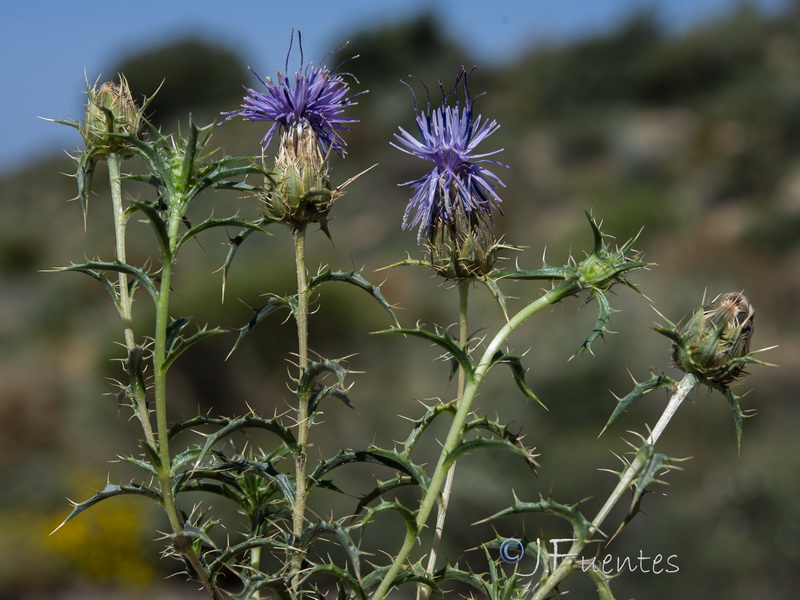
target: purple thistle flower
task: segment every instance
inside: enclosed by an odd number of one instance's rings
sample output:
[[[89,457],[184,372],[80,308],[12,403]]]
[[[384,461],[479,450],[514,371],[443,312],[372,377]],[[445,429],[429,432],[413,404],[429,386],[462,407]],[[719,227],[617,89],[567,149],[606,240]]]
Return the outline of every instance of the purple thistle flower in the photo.
[[[506,167],[503,163],[485,158],[502,151],[502,149],[480,154],[474,152],[476,147],[500,127],[496,121],[482,120],[482,116],[473,117],[474,99],[470,98],[467,82],[469,73],[463,67],[459,70],[454,87],[446,94],[442,88],[443,105],[436,110],[432,110],[429,93],[427,111],[419,111],[414,96],[414,108],[417,113],[416,119],[421,141],[399,126],[400,134],[393,134],[399,144],[391,143],[396,149],[434,163],[434,168],[421,178],[400,184],[402,186],[412,186],[413,194],[404,215],[403,228],[408,229],[419,226],[418,242],[431,237],[439,223],[454,225],[455,208],[460,205],[469,217],[491,217],[492,212],[502,202],[496,191],[496,186],[506,186],[496,175],[481,164],[486,162]],[[458,87],[463,77],[464,107],[457,98],[454,106],[447,106],[447,101]],[[417,211],[409,221],[412,210]]]
[[[299,71],[295,73],[293,79],[281,72],[277,72],[277,82],[269,77],[263,79],[250,69],[266,89],[266,94],[243,86],[247,93],[240,109],[221,113],[228,116],[223,122],[239,116],[248,121],[273,122],[260,142],[265,150],[280,126],[286,131],[297,131],[309,124],[325,154],[330,148],[341,156],[346,154],[344,147],[345,143],[339,132],[349,129],[343,125],[359,121],[341,116],[346,107],[356,104],[354,98],[366,92],[361,92],[348,96],[349,86],[344,76],[350,74],[336,73],[338,66],[332,71],[324,66],[304,65],[301,34],[298,30],[301,62]],[[294,35],[293,31],[285,66],[287,71]]]

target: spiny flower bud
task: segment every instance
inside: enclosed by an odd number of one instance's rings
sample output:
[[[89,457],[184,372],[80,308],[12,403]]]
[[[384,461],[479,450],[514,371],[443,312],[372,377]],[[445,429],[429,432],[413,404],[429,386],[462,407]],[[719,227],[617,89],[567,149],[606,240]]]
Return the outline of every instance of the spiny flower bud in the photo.
[[[266,204],[266,213],[275,219],[293,225],[324,221],[337,196],[330,186],[327,161],[323,154],[313,128],[307,121],[300,121],[282,133],[275,167],[276,180],[269,185],[263,198]]]
[[[689,321],[679,331],[675,328],[660,331],[673,340],[673,358],[677,366],[687,373],[693,373],[708,383],[725,386],[733,382],[743,374],[745,365],[754,361],[750,356],[750,346],[754,323],[754,309],[745,296],[739,292],[730,292],[718,296],[710,303],[697,309]]]
[[[589,289],[596,293],[605,293],[618,283],[623,283],[635,289],[637,288],[625,278],[629,271],[649,267],[648,263],[639,261],[640,253],[633,248],[638,238],[638,234],[619,247],[613,247],[606,243],[608,236],[601,231],[600,226],[587,211],[586,215],[592,228],[594,240],[594,249],[586,258],[577,263],[570,257],[570,261],[574,266],[576,275],[582,287]]]
[[[496,257],[496,251],[499,246],[487,218],[483,214],[476,212],[468,213],[459,205],[455,206],[452,223],[442,220],[437,223],[432,234],[425,240],[429,250],[431,265],[438,274],[448,279],[473,279],[485,276],[492,270]]]
[[[141,128],[142,112],[133,99],[125,76],[120,75],[120,83],[105,82],[98,88],[94,85],[87,89],[88,101],[84,118],[80,130],[87,147],[94,155],[103,156],[113,152],[125,152],[131,145],[130,141],[119,135],[138,136]]]

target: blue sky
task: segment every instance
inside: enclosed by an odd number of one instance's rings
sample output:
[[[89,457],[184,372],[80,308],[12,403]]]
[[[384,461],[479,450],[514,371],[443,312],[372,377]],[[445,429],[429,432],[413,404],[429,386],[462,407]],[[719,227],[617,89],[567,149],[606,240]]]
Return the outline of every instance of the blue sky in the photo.
[[[291,27],[303,30],[305,55],[316,61],[348,33],[379,25],[432,8],[451,35],[461,41],[479,65],[507,60],[523,49],[540,43],[561,41],[612,27],[636,8],[654,6],[672,28],[681,29],[733,7],[739,0],[344,0],[243,1],[229,0],[149,0],[104,2],[81,0],[16,0],[5,5],[0,30],[0,76],[3,82],[1,121],[4,142],[0,143],[0,174],[22,165],[28,160],[60,148],[75,150],[79,138],[73,130],[39,120],[36,116],[59,118],[82,115],[84,68],[92,82],[102,71],[110,79],[114,65],[128,53],[180,36],[197,32],[237,50],[258,72],[269,73],[282,65]],[[768,11],[778,10],[786,0],[757,0]]]

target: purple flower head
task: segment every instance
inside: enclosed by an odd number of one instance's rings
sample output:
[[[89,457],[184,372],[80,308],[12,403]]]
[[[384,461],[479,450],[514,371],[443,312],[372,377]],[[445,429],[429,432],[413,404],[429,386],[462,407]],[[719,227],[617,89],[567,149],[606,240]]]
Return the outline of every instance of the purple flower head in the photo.
[[[244,86],[247,93],[240,109],[222,113],[228,116],[223,122],[239,116],[248,121],[272,122],[261,142],[265,150],[280,126],[285,131],[297,131],[307,124],[311,127],[325,154],[330,148],[341,156],[346,154],[344,147],[345,143],[339,132],[349,129],[344,125],[358,120],[342,117],[345,107],[357,104],[353,99],[365,92],[349,95],[349,85],[345,79],[346,73],[337,73],[338,66],[331,71],[325,66],[304,65],[301,34],[298,30],[300,53],[300,70],[291,77],[278,71],[275,82],[270,76],[264,80],[251,70],[267,90],[263,93]],[[293,30],[285,65],[287,73],[294,35]]]
[[[508,166],[486,157],[499,153],[502,149],[486,153],[475,153],[476,147],[500,127],[496,121],[482,120],[481,116],[473,117],[473,102],[468,87],[469,72],[462,67],[459,71],[454,86],[446,94],[440,83],[443,98],[441,108],[432,110],[429,93],[426,111],[419,110],[414,95],[414,105],[420,141],[400,126],[400,134],[394,134],[398,144],[390,144],[406,153],[434,163],[433,169],[421,178],[400,184],[402,186],[412,186],[413,194],[404,215],[403,228],[408,229],[419,226],[418,242],[431,238],[438,224],[444,223],[454,225],[455,209],[460,206],[469,218],[490,217],[494,208],[499,208],[501,200],[496,191],[496,186],[506,187],[497,176],[482,165],[486,163]],[[463,80],[464,104],[462,107],[457,91]],[[446,104],[455,95],[455,102],[451,107]],[[409,219],[412,210],[416,210],[413,218]]]

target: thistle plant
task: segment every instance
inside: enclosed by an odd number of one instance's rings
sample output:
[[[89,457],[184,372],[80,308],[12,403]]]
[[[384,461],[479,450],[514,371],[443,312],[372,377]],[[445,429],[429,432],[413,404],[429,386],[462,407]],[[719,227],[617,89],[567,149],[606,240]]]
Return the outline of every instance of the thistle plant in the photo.
[[[552,497],[519,498],[484,521],[525,514],[555,515],[568,522],[572,536],[568,553],[554,555],[531,540],[515,540],[523,552],[544,560],[545,567],[537,581],[500,562],[509,555],[507,540],[488,539],[477,562],[461,566],[442,554],[441,541],[448,534],[447,517],[458,460],[468,452],[484,449],[504,450],[537,472],[539,451],[500,420],[479,416],[482,384],[495,366],[509,367],[514,391],[541,404],[519,353],[508,347],[510,336],[544,309],[573,296],[597,305],[597,318],[576,355],[610,332],[611,292],[627,287],[636,292],[635,271],[651,267],[634,247],[639,236],[617,246],[592,215],[586,214],[594,245],[582,258],[567,257],[563,265],[500,271],[497,259],[504,247],[493,229],[503,183],[493,170],[506,166],[493,158],[500,150],[478,150],[501,125],[476,114],[469,86],[470,71],[461,68],[449,90],[440,83],[441,103],[434,103],[429,92],[422,110],[411,90],[419,138],[401,128],[391,143],[400,151],[434,164],[423,176],[399,185],[412,189],[402,228],[415,229],[426,258],[396,263],[428,267],[457,289],[457,336],[446,327],[402,326],[384,292],[360,271],[307,266],[306,239],[313,223],[330,237],[326,220],[345,190],[359,176],[341,177],[331,171],[330,154],[346,155],[344,132],[357,121],[346,112],[364,91],[350,92],[357,79],[337,70],[305,63],[299,33],[300,69],[290,76],[288,55],[284,73],[260,81],[266,92],[247,87],[241,108],[221,114],[267,125],[259,155],[237,159],[207,150],[214,126],[199,127],[189,120],[186,134],[166,135],[151,125],[144,112],[149,100],[136,104],[124,78],[88,88],[88,106],[83,121],[58,121],[80,130],[86,146],[77,158],[78,197],[86,211],[96,165],[102,158],[108,163],[116,241],[114,258],[91,260],[56,270],[84,272],[105,287],[121,319],[124,344],[118,396],[142,425],[141,453],[124,459],[142,471],[139,479],[111,485],[74,507],[62,526],[95,504],[120,495],[144,496],[161,506],[169,523],[165,554],[177,558],[184,576],[199,583],[212,598],[336,598],[384,600],[405,584],[441,599],[453,582],[460,593],[489,598],[554,598],[564,578],[582,573],[591,578],[602,598],[613,598],[608,577],[583,567],[591,558],[586,547],[608,537],[605,526],[612,509],[631,491],[630,508],[615,535],[637,514],[642,497],[677,460],[655,451],[656,443],[686,396],[701,383],[726,395],[740,441],[745,413],[731,388],[757,360],[750,348],[755,310],[741,292],[723,294],[698,309],[684,326],[671,323],[657,330],[673,342],[672,361],[686,374],[680,381],[656,372],[619,399],[606,427],[635,402],[655,389],[669,389],[672,398],[654,428],[643,435],[618,474],[619,481],[594,519],[585,516],[580,502],[567,504]],[[336,281],[367,293],[387,313],[385,332],[437,345],[456,367],[458,382],[454,397],[429,400],[404,439],[395,445],[387,432],[377,431],[369,448],[351,448],[344,439],[340,451],[310,464],[311,433],[322,427],[321,408],[336,399],[351,407],[361,401],[351,393],[352,376],[344,359],[315,353],[308,315],[319,304],[322,285]],[[291,412],[266,418],[259,399],[247,399],[252,412],[239,416],[203,414],[171,423],[167,379],[171,367],[196,343],[233,331],[232,352],[249,341],[248,333],[282,311],[295,326],[297,343],[288,357]],[[190,317],[175,314],[171,300],[177,286],[178,255],[187,242],[214,229],[234,230],[223,267],[223,294],[228,290],[228,275],[247,238],[284,224],[292,241],[296,289],[286,296],[271,292],[246,324],[189,329]],[[342,495],[336,476],[353,463],[367,463],[385,471],[345,514],[309,510],[309,499],[321,489]],[[227,189],[249,198],[260,214],[252,220],[235,214],[192,222],[187,211],[195,200],[209,189]],[[127,221],[136,215],[150,223],[157,261],[133,264],[126,254]],[[406,531],[400,540],[385,540],[385,554],[371,554],[359,544],[365,530],[377,528],[388,513],[401,517]],[[496,320],[481,314],[482,339],[470,338],[469,301],[472,288],[488,291],[497,306]],[[443,415],[450,418],[438,457],[418,457],[415,450]],[[544,291],[513,300],[502,291],[509,280],[546,286]],[[234,432],[268,431],[272,443],[238,445]],[[134,323],[133,303],[150,297],[155,317]],[[132,183],[152,186],[149,198],[133,199],[122,191]],[[122,161],[135,156],[141,172],[122,174]],[[214,509],[220,501],[233,505],[237,515]],[[270,160],[267,153],[274,138],[277,146]],[[401,495],[405,488],[415,488],[416,496]],[[183,272],[182,279],[206,274]],[[344,357],[358,348],[342,348]]]

